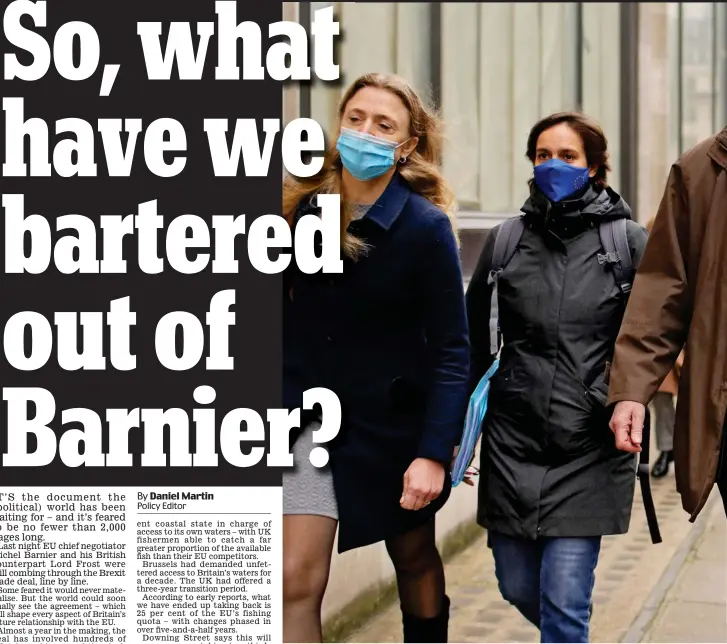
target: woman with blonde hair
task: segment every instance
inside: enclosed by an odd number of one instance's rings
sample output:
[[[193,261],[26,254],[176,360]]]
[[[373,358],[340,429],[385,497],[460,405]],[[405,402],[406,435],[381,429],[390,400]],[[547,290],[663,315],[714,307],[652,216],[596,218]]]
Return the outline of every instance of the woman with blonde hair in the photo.
[[[453,219],[453,196],[440,172],[442,141],[439,122],[405,80],[392,75],[368,74],[356,80],[342,97],[338,113],[340,130],[319,174],[311,179],[286,179],[282,208],[292,228],[306,215],[317,214],[316,194],[341,193],[341,250],[345,267],[341,275],[305,275],[292,265],[284,283],[284,395],[287,408],[301,407],[302,392],[314,386],[334,390],[342,404],[342,427],[330,450],[330,468],[311,466],[312,433],[321,423],[320,417],[303,418],[293,446],[296,467],[284,474],[284,641],[289,642],[321,642],[321,606],[328,578],[334,540],[339,523],[338,551],[344,552],[384,540],[396,574],[405,642],[446,642],[449,612],[442,562],[435,543],[434,517],[450,494],[449,465],[461,434],[468,393],[469,346],[461,269]]]

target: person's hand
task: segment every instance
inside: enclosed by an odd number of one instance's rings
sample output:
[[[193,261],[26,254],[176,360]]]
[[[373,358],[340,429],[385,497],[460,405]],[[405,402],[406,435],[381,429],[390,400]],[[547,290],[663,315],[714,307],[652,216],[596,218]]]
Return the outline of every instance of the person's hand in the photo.
[[[474,487],[475,485],[474,480],[473,482],[472,477],[475,477],[479,475],[479,469],[471,466],[469,466],[464,475],[463,482],[468,485]]]
[[[644,405],[640,403],[632,401],[623,401],[616,404],[610,423],[610,429],[614,433],[616,447],[620,450],[632,453],[637,453],[641,452],[641,444],[646,410]]]
[[[403,477],[403,492],[400,502],[402,508],[408,510],[419,510],[438,498],[442,491],[445,478],[445,467],[440,463],[426,458],[417,458],[410,465]]]
[[[471,467],[475,457],[475,450],[473,450],[472,458],[468,464],[464,477],[462,482],[470,486],[474,486],[475,484],[471,477],[479,475],[479,471],[477,468]],[[456,446],[455,448],[453,457],[450,469],[453,470],[454,466],[459,450],[459,446]]]

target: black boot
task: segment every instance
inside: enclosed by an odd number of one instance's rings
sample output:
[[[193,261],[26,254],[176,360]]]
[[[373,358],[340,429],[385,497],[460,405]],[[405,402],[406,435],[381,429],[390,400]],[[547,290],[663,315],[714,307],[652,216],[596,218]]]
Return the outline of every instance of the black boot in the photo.
[[[448,629],[450,602],[449,598],[445,596],[440,614],[432,618],[419,618],[402,612],[403,628],[403,642],[407,644],[446,644],[448,641]]]
[[[654,478],[663,478],[668,472],[670,463],[674,461],[673,451],[662,451],[655,462],[651,473]]]

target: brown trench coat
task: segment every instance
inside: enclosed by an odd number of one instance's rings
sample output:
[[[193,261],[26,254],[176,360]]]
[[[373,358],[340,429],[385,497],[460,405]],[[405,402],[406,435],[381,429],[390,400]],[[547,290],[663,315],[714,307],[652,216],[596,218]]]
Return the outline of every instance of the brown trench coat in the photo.
[[[674,396],[678,395],[679,377],[683,364],[683,353],[681,353],[674,368],[670,370],[663,382],[658,391],[664,393],[668,393]]]
[[[667,393],[673,396],[677,396],[679,377],[683,364],[684,355],[682,350],[673,369],[670,370],[660,387],[658,391],[661,393]],[[655,219],[653,216],[646,226],[647,231],[651,234],[651,233]]]
[[[686,152],[672,167],[655,223],[639,268],[616,347],[610,382],[610,403],[627,400],[648,404],[685,345],[685,361],[680,380],[674,437],[676,483],[685,509],[694,521],[706,502],[716,478],[727,399],[727,133],[727,128]]]

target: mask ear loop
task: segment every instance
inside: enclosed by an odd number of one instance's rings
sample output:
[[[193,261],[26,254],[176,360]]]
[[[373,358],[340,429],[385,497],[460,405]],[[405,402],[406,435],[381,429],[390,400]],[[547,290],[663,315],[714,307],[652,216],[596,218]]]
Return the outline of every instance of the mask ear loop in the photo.
[[[397,149],[402,146],[406,144],[413,137],[409,137],[409,138],[397,145]],[[407,160],[407,156],[403,156],[399,159],[399,163],[403,165],[404,164],[405,164]]]

